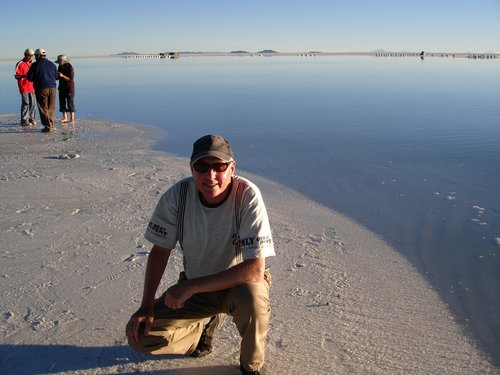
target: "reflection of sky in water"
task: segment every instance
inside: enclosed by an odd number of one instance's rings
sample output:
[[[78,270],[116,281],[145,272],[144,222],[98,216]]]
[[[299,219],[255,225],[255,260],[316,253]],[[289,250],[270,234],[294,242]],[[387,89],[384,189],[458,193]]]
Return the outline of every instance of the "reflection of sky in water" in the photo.
[[[492,286],[500,286],[500,246],[494,242],[500,235],[500,61],[473,61],[465,59],[439,58],[382,58],[362,57],[196,58],[182,58],[178,60],[74,60],[77,82],[76,103],[79,117],[103,118],[157,126],[167,130],[168,137],[157,145],[163,150],[189,157],[192,141],[198,136],[212,132],[224,134],[232,141],[240,168],[279,181],[326,205],[342,212],[380,235],[415,264],[440,292],[462,322],[482,340],[482,344],[491,354],[500,344],[500,298]],[[0,113],[18,112],[19,100],[10,65],[1,62]]]

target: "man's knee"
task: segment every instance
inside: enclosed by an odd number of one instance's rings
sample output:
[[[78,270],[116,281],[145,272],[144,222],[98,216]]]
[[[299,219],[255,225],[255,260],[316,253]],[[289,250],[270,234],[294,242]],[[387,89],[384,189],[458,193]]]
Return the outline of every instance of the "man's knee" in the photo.
[[[141,335],[139,340],[136,344],[129,343],[129,345],[134,351],[150,355],[161,354],[162,350],[163,352],[168,345],[167,341],[164,337],[158,336],[152,336],[148,335],[148,336]]]
[[[171,326],[165,325],[163,321],[157,319],[156,324],[151,330],[148,335],[144,335],[142,330],[140,331],[139,340],[136,344],[129,344],[131,348],[138,352],[151,355],[166,354],[188,354],[194,351],[203,331],[205,320],[201,320],[192,324],[183,327]]]
[[[240,314],[252,316],[265,316],[270,314],[271,306],[270,308],[269,290],[268,285],[264,283],[260,283],[256,284],[245,284],[235,288],[232,304],[232,313],[239,316]]]

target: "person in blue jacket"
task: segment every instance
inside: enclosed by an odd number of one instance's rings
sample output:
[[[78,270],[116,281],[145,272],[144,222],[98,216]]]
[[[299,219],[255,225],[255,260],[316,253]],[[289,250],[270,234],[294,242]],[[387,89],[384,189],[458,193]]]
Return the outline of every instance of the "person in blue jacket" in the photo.
[[[53,62],[46,58],[46,51],[40,48],[35,51],[36,62],[32,64],[27,74],[27,77],[29,81],[33,82],[41,121],[43,126],[42,132],[50,132],[55,130],[54,120],[55,116],[56,86],[56,81],[58,77],[58,72],[57,67]]]

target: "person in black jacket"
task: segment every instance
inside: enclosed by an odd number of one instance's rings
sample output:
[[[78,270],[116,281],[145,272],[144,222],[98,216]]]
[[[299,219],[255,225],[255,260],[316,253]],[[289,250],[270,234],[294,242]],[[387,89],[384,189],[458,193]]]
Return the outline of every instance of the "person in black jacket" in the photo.
[[[58,70],[59,88],[59,110],[64,116],[58,121],[62,123],[75,123],[75,114],[74,97],[75,93],[74,74],[74,68],[69,62],[69,60],[67,56],[63,54],[58,56],[56,63],[59,64]],[[69,113],[69,120],[67,114],[67,113]]]

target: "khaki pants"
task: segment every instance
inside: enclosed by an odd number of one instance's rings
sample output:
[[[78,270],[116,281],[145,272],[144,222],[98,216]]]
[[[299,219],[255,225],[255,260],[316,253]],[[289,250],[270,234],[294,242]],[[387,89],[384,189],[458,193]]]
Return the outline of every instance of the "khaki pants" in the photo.
[[[231,315],[242,339],[241,343],[240,362],[247,370],[257,371],[264,365],[264,349],[270,315],[269,289],[271,284],[271,276],[266,270],[264,282],[253,284],[244,284],[231,289],[214,292],[200,293],[191,297],[181,309],[173,310],[164,305],[164,295],[155,301],[154,310],[155,317],[149,336],[144,336],[141,332],[139,344],[132,346],[134,350],[148,354],[188,354],[194,351],[202,334],[204,326],[212,316],[222,313]]]
[[[44,88],[46,89],[37,90],[35,91],[39,111],[40,117],[42,123],[46,129],[54,129],[55,108],[56,94],[56,88]]]

